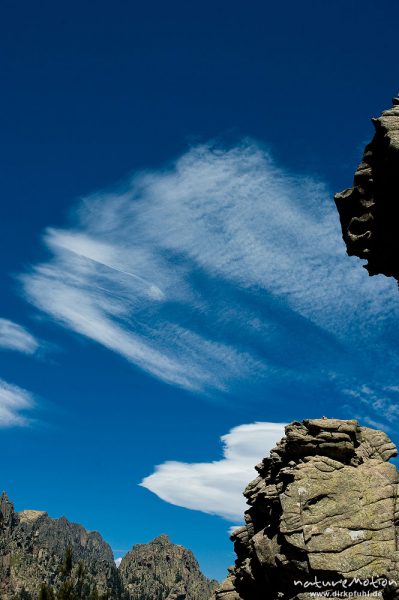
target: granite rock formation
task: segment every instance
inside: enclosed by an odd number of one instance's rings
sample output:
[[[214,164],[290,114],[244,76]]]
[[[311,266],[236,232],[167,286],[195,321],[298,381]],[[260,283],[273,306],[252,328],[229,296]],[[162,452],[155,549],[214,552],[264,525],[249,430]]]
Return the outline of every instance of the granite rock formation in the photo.
[[[66,518],[53,519],[44,512],[33,510],[16,511],[4,492],[0,499],[0,599],[5,600],[17,596],[24,590],[36,598],[42,585],[45,584],[58,591],[64,583],[71,584],[75,590],[79,590],[82,598],[96,594],[117,599],[121,594],[118,574],[110,547],[97,532],[88,532],[82,526],[71,523]]]
[[[216,582],[208,580],[201,572],[192,552],[179,545],[172,544],[166,535],[161,535],[148,544],[135,545],[132,549],[123,559],[119,568],[119,572],[127,600],[160,600],[208,600],[216,586]]]
[[[348,254],[367,260],[365,267],[370,275],[381,274],[394,277],[399,281],[399,237],[396,232],[399,215],[399,206],[397,199],[399,192],[399,98],[394,98],[392,108],[383,112],[379,118],[372,120],[375,128],[375,134],[371,142],[366,146],[362,160],[355,174],[353,187],[335,195],[335,202],[340,216],[343,238],[346,244]]]
[[[359,426],[358,422],[322,418],[292,423],[286,427],[286,435],[256,468],[259,475],[246,489],[244,494],[250,507],[245,514],[245,525],[232,534],[237,558],[235,566],[229,569],[230,575],[213,597],[219,600],[249,600],[302,599],[311,598],[311,592],[320,592],[311,581],[322,585],[322,591],[342,589],[342,578],[351,582],[351,590],[375,589],[376,580],[385,597],[398,597],[399,580],[398,522],[399,514],[397,497],[399,477],[396,467],[387,461],[397,454],[395,446],[383,432]],[[385,578],[391,581],[384,589]],[[366,580],[374,578],[373,585]]]
[[[0,600],[36,600],[40,598],[51,598],[54,591],[54,600],[103,600],[207,600],[216,587],[216,583],[207,579],[201,572],[192,552],[170,542],[167,536],[163,535],[149,543],[136,545],[124,558],[118,571],[110,546],[95,532],[88,532],[80,525],[70,523],[66,518],[53,519],[44,512],[32,510],[16,511],[4,492],[0,498]],[[50,595],[40,595],[43,584]]]

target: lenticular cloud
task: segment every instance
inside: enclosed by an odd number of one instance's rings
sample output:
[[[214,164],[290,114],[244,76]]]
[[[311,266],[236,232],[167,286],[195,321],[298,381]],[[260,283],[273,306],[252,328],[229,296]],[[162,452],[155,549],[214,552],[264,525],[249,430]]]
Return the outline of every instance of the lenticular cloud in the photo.
[[[228,390],[238,381],[283,375],[293,377],[308,370],[319,371],[318,356],[327,335],[345,344],[349,334],[354,341],[364,338],[378,340],[384,323],[375,317],[380,311],[397,315],[398,309],[394,290],[388,281],[378,280],[371,285],[364,273],[345,256],[336,215],[327,188],[317,180],[291,174],[274,163],[268,152],[255,144],[248,144],[226,150],[207,146],[193,148],[168,168],[134,175],[122,190],[101,192],[84,199],[75,209],[74,221],[61,229],[48,229],[43,238],[50,254],[47,262],[36,265],[22,277],[26,298],[60,324],[118,353],[138,367],[163,381],[191,390]],[[334,355],[325,359],[334,365]]]
[[[284,435],[284,423],[256,422],[235,427],[221,438],[223,445],[223,459],[207,463],[186,463],[174,461],[168,461],[156,467],[154,473],[145,478],[140,485],[154,493],[161,499],[178,506],[220,516],[235,523],[241,522],[246,505],[242,492],[249,482],[257,476],[253,466],[261,461]]]

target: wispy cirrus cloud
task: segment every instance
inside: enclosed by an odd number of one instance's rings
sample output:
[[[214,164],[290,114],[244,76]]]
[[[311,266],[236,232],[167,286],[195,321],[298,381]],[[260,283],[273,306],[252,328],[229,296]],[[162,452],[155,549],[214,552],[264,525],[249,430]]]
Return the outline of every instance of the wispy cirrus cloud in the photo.
[[[154,493],[161,499],[178,506],[220,516],[235,523],[241,522],[246,505],[242,492],[249,482],[257,476],[253,466],[261,461],[284,435],[284,423],[256,422],[235,427],[228,433],[221,438],[223,446],[223,460],[206,463],[188,463],[173,461],[168,461],[156,467],[154,473],[145,478],[140,485]]]
[[[29,421],[25,415],[25,412],[34,406],[34,399],[32,394],[28,391],[17,386],[0,379],[0,427],[22,426],[27,425]]]
[[[331,192],[317,179],[295,175],[276,165],[269,152],[252,142],[228,150],[205,145],[193,148],[168,168],[134,175],[122,189],[100,192],[82,200],[75,210],[75,220],[63,229],[48,229],[43,238],[51,256],[22,277],[26,298],[57,322],[118,353],[148,373],[164,381],[190,390],[231,390],[237,382],[284,378],[295,379],[358,378],[372,366],[376,378],[399,358],[393,340],[399,332],[399,307],[396,286],[384,278],[369,279],[356,260],[346,257]]]
[[[14,322],[0,317],[0,349],[3,349],[17,351],[26,354],[34,354],[37,350],[39,346],[39,343],[32,334],[29,333],[25,328]]]
[[[382,429],[388,432],[396,433],[399,416],[399,387],[392,385],[386,385],[372,386],[364,384],[356,388],[352,389],[344,389],[343,392],[346,397],[354,418],[372,427]]]

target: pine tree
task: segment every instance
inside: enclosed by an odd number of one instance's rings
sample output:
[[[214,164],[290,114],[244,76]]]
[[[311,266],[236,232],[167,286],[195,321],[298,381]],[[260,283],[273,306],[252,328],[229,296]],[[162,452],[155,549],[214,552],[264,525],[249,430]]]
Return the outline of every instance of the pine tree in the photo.
[[[43,583],[40,590],[38,598],[38,600],[55,600],[54,592],[52,588]]]
[[[83,590],[84,580],[85,570],[84,565],[82,561],[81,560],[78,564],[76,574],[76,581],[75,590],[78,598],[82,598],[83,599],[86,595],[87,594],[83,594]]]
[[[32,597],[30,593],[25,590],[25,588],[22,588],[22,589],[19,593],[15,598],[15,600],[32,600]]]
[[[63,583],[58,591],[57,600],[80,600],[78,595],[75,592],[74,587],[72,581],[68,580]]]
[[[70,575],[72,570],[73,564],[73,551],[71,546],[68,546],[65,551],[63,563],[61,571],[63,576],[66,577]]]
[[[99,600],[99,597],[98,592],[96,587],[91,593],[89,597],[89,600]]]

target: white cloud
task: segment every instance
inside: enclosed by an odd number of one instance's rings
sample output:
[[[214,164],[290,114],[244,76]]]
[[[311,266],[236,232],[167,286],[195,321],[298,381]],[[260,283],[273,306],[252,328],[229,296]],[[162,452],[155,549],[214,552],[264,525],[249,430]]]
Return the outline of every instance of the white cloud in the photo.
[[[115,563],[117,568],[119,568],[120,565],[122,561],[122,557],[118,557],[120,558],[115,559]]]
[[[28,391],[0,379],[0,427],[19,426],[29,423],[23,413],[27,410],[33,407],[34,402],[32,394]]]
[[[38,341],[25,329],[21,326],[9,320],[0,317],[0,349],[15,350],[27,354],[31,354],[35,353],[39,346]]]
[[[395,284],[381,277],[370,280],[357,261],[346,257],[331,192],[317,180],[291,174],[275,165],[268,152],[253,143],[226,150],[203,146],[192,149],[168,169],[135,175],[122,191],[98,193],[83,200],[76,210],[74,223],[62,230],[48,229],[44,240],[52,256],[48,262],[38,265],[22,277],[27,298],[59,323],[103,345],[159,379],[192,390],[228,390],[237,382],[273,377],[324,379],[334,373],[361,368],[383,354],[395,365],[397,350],[386,352],[385,331],[398,332],[399,306]],[[347,352],[354,353],[344,367],[336,364]]]
[[[144,479],[140,485],[155,493],[161,499],[175,505],[208,513],[218,515],[236,523],[241,522],[246,505],[242,493],[248,483],[257,476],[253,466],[261,461],[284,435],[284,424],[279,423],[258,422],[235,427],[221,438],[223,445],[223,460],[206,463],[187,463],[172,461],[168,461],[156,467],[154,473]]]

